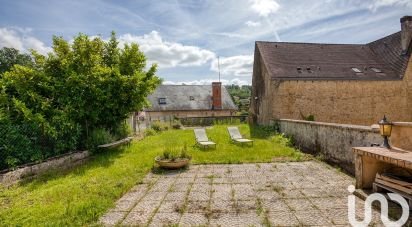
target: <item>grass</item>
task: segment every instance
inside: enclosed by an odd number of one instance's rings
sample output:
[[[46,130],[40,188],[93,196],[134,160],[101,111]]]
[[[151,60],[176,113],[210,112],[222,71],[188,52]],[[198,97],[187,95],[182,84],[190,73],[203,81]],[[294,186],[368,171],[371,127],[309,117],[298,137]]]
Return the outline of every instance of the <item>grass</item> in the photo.
[[[53,171],[35,179],[9,188],[0,188],[0,222],[2,226],[73,226],[95,225],[101,215],[114,206],[115,201],[136,184],[140,182],[153,166],[154,162],[154,157],[162,153],[165,148],[180,148],[187,144],[188,152],[192,157],[192,163],[234,163],[257,162],[269,162],[275,157],[287,157],[293,160],[300,160],[304,155],[289,146],[291,142],[279,135],[271,136],[265,131],[254,128],[250,131],[248,125],[243,124],[239,126],[241,132],[254,140],[254,147],[236,145],[231,143],[225,125],[219,125],[207,130],[209,138],[217,143],[217,149],[203,150],[194,145],[194,136],[192,130],[176,130],[166,131],[156,135],[147,137],[141,141],[133,142],[131,146],[111,150],[94,155],[90,161],[83,165],[68,171]]]

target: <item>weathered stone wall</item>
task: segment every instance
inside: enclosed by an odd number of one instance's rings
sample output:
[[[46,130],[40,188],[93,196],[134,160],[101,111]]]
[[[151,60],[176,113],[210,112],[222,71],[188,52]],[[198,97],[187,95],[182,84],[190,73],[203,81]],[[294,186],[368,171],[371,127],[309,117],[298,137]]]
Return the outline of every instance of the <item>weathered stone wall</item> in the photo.
[[[412,152],[412,122],[394,122],[393,125],[392,133],[390,138],[390,142],[392,147],[401,149]]]
[[[62,156],[49,159],[44,162],[37,164],[24,166],[12,171],[0,173],[0,184],[5,186],[9,186],[19,182],[24,179],[28,179],[54,169],[58,169],[60,170],[70,168],[77,165],[84,163],[90,156],[90,152],[86,151],[77,152],[68,154]]]
[[[258,52],[258,48],[255,47],[255,54],[254,67],[252,81],[253,86],[252,91],[251,101],[249,110],[251,119],[254,123],[263,124],[268,124],[273,117],[272,111],[272,107],[273,101],[271,81],[270,76],[264,64],[260,63],[263,62],[260,54]]]
[[[371,146],[371,144],[381,144],[383,140],[378,131],[367,126],[327,123],[284,119],[279,120],[281,132],[288,136],[292,136],[295,142],[295,145],[303,151],[324,157],[328,161],[336,164],[350,173],[354,174],[354,157],[351,148],[354,147]]]
[[[297,80],[277,80],[271,81],[266,74],[264,70],[255,73],[260,75],[254,75],[254,90],[265,90],[265,94],[259,94],[259,98],[254,104],[255,109],[259,105],[258,112],[251,108],[251,114],[256,114],[256,122],[260,124],[267,124],[274,119],[303,119],[302,116],[314,115],[316,121],[348,124],[365,125],[369,125],[377,123],[386,114],[391,121],[412,121],[412,57],[408,65],[405,75],[402,80],[392,81],[383,81],[317,80],[313,81]],[[265,80],[262,84],[258,86],[257,80]]]

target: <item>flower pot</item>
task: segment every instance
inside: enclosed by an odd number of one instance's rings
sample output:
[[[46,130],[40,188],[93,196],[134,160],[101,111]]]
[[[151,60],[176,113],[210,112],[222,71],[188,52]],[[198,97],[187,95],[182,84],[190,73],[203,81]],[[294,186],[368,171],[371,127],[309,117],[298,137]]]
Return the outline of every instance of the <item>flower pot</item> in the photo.
[[[163,160],[156,156],[155,161],[161,168],[170,169],[177,169],[182,168],[188,165],[190,161],[191,160],[187,158],[177,159],[173,161],[164,159]]]

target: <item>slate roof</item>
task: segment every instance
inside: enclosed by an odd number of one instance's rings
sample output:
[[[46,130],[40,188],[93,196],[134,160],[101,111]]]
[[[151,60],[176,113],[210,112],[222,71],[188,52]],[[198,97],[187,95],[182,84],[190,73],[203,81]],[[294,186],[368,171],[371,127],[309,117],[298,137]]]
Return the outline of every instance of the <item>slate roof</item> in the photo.
[[[401,34],[398,32],[391,35],[367,44],[330,44],[308,43],[272,42],[268,42],[256,41],[257,52],[262,57],[263,63],[268,71],[272,79],[277,80],[398,80],[402,78],[406,69],[409,56],[401,55]],[[357,73],[351,68],[358,68],[362,73]],[[381,73],[375,72],[372,68],[380,69]],[[258,54],[255,53],[255,59]],[[301,69],[299,73],[298,67]]]
[[[144,111],[165,111],[188,110],[212,110],[212,85],[160,85],[152,94],[148,96],[148,99],[152,106],[148,108]],[[222,98],[222,110],[237,110],[237,108],[225,87],[222,86],[221,94]],[[159,104],[158,98],[166,98],[166,104]],[[190,96],[192,96],[194,100],[190,100]]]

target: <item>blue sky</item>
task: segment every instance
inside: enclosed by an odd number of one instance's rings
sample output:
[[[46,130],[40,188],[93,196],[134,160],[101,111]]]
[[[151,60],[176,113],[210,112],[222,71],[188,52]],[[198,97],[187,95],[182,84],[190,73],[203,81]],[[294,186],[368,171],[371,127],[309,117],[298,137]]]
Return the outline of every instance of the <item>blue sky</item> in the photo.
[[[100,35],[106,39],[112,30],[116,31],[121,43],[137,42],[146,54],[150,63],[159,63],[158,75],[167,83],[205,84],[218,79],[217,59],[219,55],[222,80],[225,83],[246,84],[251,83],[254,44],[256,40],[267,41],[341,43],[366,43],[400,30],[400,17],[412,14],[412,0],[228,0],[146,0],[126,0],[120,1],[86,0],[16,0],[12,1],[0,0],[0,47],[12,47],[25,51],[32,48],[44,53],[50,50],[52,35],[62,36],[69,40],[80,32],[90,35]]]

